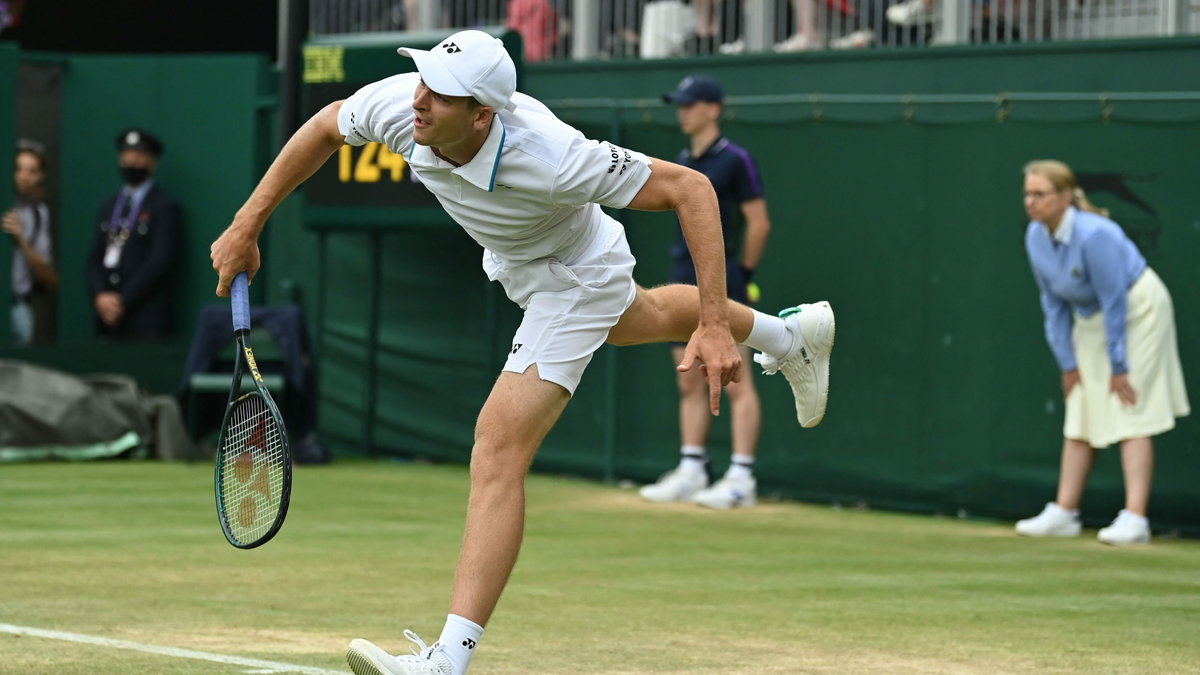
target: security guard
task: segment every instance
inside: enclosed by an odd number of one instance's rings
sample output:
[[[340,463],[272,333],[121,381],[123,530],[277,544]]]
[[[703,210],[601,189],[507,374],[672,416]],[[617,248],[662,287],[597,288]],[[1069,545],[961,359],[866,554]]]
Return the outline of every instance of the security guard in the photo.
[[[181,212],[177,202],[156,185],[153,176],[164,149],[160,140],[143,130],[134,128],[123,132],[116,139],[119,170],[124,183],[120,191],[101,205],[97,218],[98,226],[87,261],[88,284],[97,318],[96,324],[99,335],[117,339],[162,338],[170,332],[170,276],[178,261],[181,232]]]

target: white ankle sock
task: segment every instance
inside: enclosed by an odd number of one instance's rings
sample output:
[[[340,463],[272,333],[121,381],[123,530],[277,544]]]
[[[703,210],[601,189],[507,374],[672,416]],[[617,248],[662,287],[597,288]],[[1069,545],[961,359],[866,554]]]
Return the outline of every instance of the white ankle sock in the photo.
[[[727,471],[726,476],[732,478],[753,478],[752,472],[754,461],[754,455],[734,454],[732,458],[732,462]]]
[[[483,627],[459,615],[449,614],[444,628],[438,641],[442,648],[442,652],[449,660],[453,667],[452,675],[465,675],[471,659],[484,631]]]
[[[681,448],[681,456],[680,467],[685,470],[693,472],[701,472],[705,471],[707,463],[707,458],[705,446],[695,445],[683,445]]]
[[[751,348],[767,354],[778,359],[784,357],[792,348],[793,338],[782,318],[766,314],[753,309],[754,319],[749,335],[743,343]]]

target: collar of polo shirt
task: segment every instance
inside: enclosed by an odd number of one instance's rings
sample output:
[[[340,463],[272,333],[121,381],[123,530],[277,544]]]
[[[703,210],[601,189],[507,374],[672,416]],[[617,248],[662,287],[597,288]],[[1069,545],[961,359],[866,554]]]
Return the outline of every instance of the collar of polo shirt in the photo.
[[[1051,235],[1051,239],[1062,245],[1069,245],[1074,225],[1076,210],[1074,206],[1068,206],[1061,219],[1059,225]]]

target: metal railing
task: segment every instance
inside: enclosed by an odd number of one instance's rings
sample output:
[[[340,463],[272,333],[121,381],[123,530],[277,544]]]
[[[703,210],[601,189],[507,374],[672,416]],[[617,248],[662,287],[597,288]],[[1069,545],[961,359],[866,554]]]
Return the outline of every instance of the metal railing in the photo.
[[[482,26],[507,25],[523,34],[526,61],[649,58],[719,53],[727,54],[960,44],[1014,43],[1200,34],[1200,0],[739,0],[437,0],[309,0],[309,30],[319,35],[422,30],[446,30]]]

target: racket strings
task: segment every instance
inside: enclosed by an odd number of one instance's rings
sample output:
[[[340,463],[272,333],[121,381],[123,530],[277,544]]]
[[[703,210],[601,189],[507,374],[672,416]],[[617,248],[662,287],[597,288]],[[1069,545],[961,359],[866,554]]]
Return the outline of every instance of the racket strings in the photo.
[[[236,403],[230,414],[230,422],[222,443],[222,472],[221,497],[227,523],[232,534],[242,543],[253,542],[267,533],[273,525],[280,510],[284,481],[285,448],[283,434],[262,396],[249,395]]]

